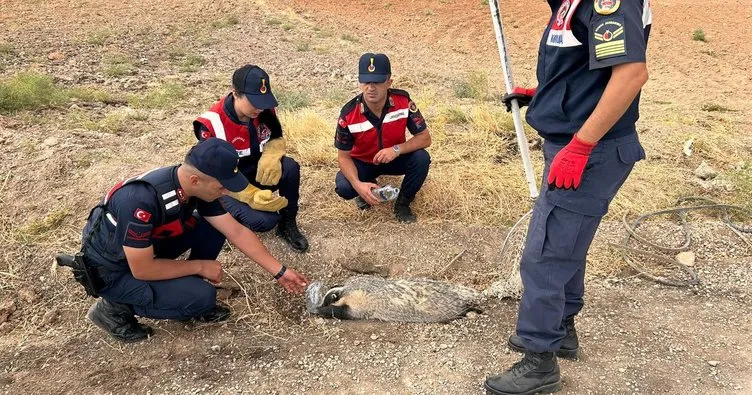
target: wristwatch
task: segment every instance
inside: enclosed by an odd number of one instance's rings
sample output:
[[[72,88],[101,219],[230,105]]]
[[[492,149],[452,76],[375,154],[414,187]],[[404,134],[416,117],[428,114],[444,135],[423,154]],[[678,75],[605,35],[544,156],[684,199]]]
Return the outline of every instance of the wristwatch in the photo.
[[[397,155],[401,154],[400,153],[400,150],[399,145],[394,145],[392,148]]]
[[[282,265],[281,269],[280,270],[274,277],[275,280],[279,280],[285,273],[287,269],[285,265]]]

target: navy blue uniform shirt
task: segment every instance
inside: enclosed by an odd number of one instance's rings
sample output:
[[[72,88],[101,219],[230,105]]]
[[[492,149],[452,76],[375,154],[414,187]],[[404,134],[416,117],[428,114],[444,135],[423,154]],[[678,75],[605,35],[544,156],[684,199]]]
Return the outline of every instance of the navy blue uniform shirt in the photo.
[[[116,254],[124,259],[123,246],[138,248],[146,248],[152,246],[155,238],[161,236],[153,233],[162,223],[162,210],[154,188],[143,182],[134,182],[125,185],[115,192],[106,205],[106,213],[110,214],[110,218],[105,217],[101,219],[99,231],[93,234],[89,244],[101,253]],[[207,202],[194,197],[181,202],[179,215],[183,223],[190,222],[195,209],[201,217],[219,216],[226,212],[218,200]],[[173,171],[174,188],[178,190],[179,186],[177,180],[177,165]],[[85,235],[92,225],[90,220],[84,229]],[[115,221],[117,225],[112,224],[111,219]]]
[[[526,113],[526,120],[545,139],[561,144],[569,142],[592,113],[601,97],[611,76],[611,67],[620,64],[646,61],[646,49],[652,18],[649,0],[548,0],[553,15],[542,37],[539,50],[537,71],[538,87]],[[639,116],[639,93],[623,116],[603,138],[607,139],[621,137],[635,132],[635,124]]]

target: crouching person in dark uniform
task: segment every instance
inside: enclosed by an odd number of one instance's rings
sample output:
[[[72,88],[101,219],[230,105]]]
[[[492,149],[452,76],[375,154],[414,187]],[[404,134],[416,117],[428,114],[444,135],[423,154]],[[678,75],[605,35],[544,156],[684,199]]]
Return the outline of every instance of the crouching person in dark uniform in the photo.
[[[275,109],[278,105],[271,88],[268,74],[258,66],[246,65],[235,71],[232,78],[233,91],[219,101],[194,121],[194,133],[199,140],[215,137],[228,141],[234,146],[240,158],[239,169],[251,183],[247,189],[236,195],[221,198],[222,203],[228,212],[243,225],[256,232],[266,232],[276,227],[276,234],[281,237],[296,251],[305,252],[310,247],[307,239],[299,230],[297,222],[300,181],[300,165],[294,160],[286,155],[286,143]],[[272,191],[278,191],[279,196],[274,195]]]
[[[557,357],[576,359],[581,351],[575,328],[575,318],[583,307],[586,256],[602,217],[607,213],[610,203],[631,172],[636,162],[646,158],[636,131],[640,90],[647,80],[646,49],[652,21],[650,0],[547,0],[553,13],[540,44],[537,72],[538,90],[518,89],[504,100],[517,96],[523,104],[530,103],[525,119],[545,140],[543,147],[545,163],[541,193],[535,204],[521,260],[520,270],[524,289],[519,308],[516,333],[508,339],[508,347],[526,355],[508,371],[485,379],[485,388],[492,394],[528,394],[556,392],[562,387]]]
[[[255,234],[234,220],[221,206],[218,199],[229,191],[243,191],[249,182],[237,169],[238,158],[235,149],[223,140],[212,138],[198,144],[189,151],[182,165],[159,168],[121,182],[113,187],[92,211],[83,232],[82,259],[94,284],[93,289],[100,298],[89,310],[87,317],[95,324],[117,339],[128,342],[143,340],[153,333],[150,327],[139,324],[134,315],[158,319],[220,321],[227,319],[231,313],[227,307],[217,304],[215,287],[209,282],[221,282],[223,274],[221,264],[216,260],[226,238],[247,256],[266,270],[289,292],[301,293],[309,280],[279,263],[266,249]],[[187,261],[175,259],[190,249]]]
[[[361,94],[349,101],[341,111],[335,135],[335,146],[338,150],[338,162],[340,171],[336,174],[335,190],[338,195],[347,200],[355,198],[358,207],[364,209],[379,203],[370,191],[380,186],[376,184],[376,178],[382,175],[405,175],[393,209],[396,217],[400,222],[409,223],[417,220],[409,206],[427,178],[431,158],[425,148],[431,145],[431,138],[424,119],[419,110],[406,91],[392,88],[391,69],[389,58],[383,54],[366,53],[359,59],[359,78]],[[405,129],[414,136],[406,141]]]

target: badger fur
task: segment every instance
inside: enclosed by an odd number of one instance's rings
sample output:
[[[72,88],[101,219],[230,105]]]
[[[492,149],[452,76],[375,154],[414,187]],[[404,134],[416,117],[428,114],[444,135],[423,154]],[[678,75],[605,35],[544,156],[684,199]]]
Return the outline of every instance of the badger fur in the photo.
[[[351,277],[341,285],[335,286],[324,292],[323,283],[319,281],[311,283],[306,290],[308,312],[322,316],[343,319],[371,319],[392,322],[445,322],[464,317],[469,311],[478,311],[477,305],[482,294],[469,288],[428,279],[386,279],[376,276],[367,275]]]

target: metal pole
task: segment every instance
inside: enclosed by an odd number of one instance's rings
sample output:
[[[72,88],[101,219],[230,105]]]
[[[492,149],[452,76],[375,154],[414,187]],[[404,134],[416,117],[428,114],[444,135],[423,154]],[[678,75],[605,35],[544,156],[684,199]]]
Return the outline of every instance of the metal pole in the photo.
[[[531,162],[528,144],[524,131],[519,105],[517,100],[513,99],[511,103],[513,119],[519,148],[523,163],[526,178],[531,198],[536,199],[539,194],[535,174]],[[489,0],[489,4],[501,61],[507,93],[511,94],[514,87],[511,69],[511,63],[508,56],[506,45],[506,40],[504,35],[501,14],[497,0]]]

